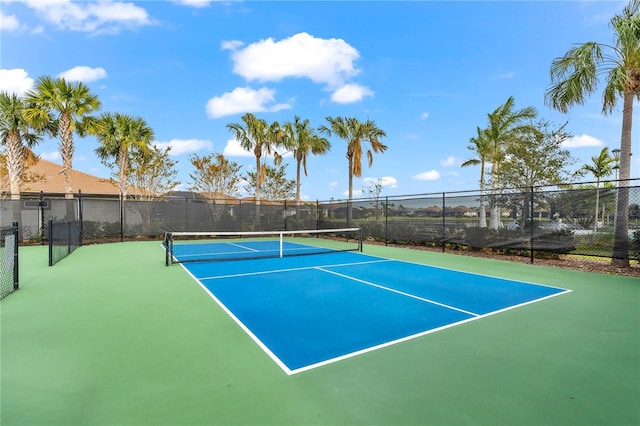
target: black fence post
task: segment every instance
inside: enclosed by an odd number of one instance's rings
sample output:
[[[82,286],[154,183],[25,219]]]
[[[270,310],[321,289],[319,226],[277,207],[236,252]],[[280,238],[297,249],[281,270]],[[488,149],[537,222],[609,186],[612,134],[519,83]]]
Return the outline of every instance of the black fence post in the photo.
[[[52,222],[53,224],[53,219],[49,217],[48,224],[48,232],[49,252],[49,266],[53,266],[53,243],[52,245],[53,237],[53,227]]]
[[[119,196],[120,204],[119,202],[120,214],[120,241],[122,242],[124,239],[124,196],[122,192],[120,192]]]
[[[388,246],[388,207],[389,205],[388,196],[386,196],[385,199],[384,213],[385,217],[385,234],[384,232],[385,238],[385,246]]]
[[[79,190],[78,193],[78,201],[79,215],[78,220],[79,218],[80,236],[80,245],[82,245],[82,242],[84,238],[83,231],[83,200],[81,190]]]
[[[39,216],[39,220],[40,224],[39,231],[40,244],[44,246],[44,229],[45,225],[44,202],[44,195],[43,191],[40,191],[38,206],[39,212],[38,211]]]
[[[14,290],[19,290],[19,260],[18,249],[19,243],[18,245],[19,231],[19,224],[17,221],[12,222],[13,231],[12,229],[14,241],[14,251],[13,255],[14,259],[14,274],[13,279],[14,283],[13,286]]]
[[[444,191],[442,194],[442,252],[444,253],[446,250],[446,219],[445,215],[446,203],[446,194]]]
[[[532,185],[530,188],[530,214],[531,218],[530,225],[530,263],[533,264],[534,262],[534,241],[535,237],[534,226],[534,189]]]
[[[284,227],[284,231],[287,231],[287,202],[288,201],[284,200],[283,213]]]

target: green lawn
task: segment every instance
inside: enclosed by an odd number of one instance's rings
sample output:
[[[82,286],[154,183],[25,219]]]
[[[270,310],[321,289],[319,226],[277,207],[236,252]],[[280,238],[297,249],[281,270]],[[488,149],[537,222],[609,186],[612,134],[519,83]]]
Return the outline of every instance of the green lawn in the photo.
[[[21,289],[0,302],[1,336],[1,425],[235,425],[252,424],[293,425],[640,425],[640,279],[598,274],[397,248],[365,246],[365,253],[571,289],[570,293],[485,318],[288,377],[180,266],[165,267],[160,242],[127,242],[82,247],[52,268],[48,268],[46,247],[20,247]]]

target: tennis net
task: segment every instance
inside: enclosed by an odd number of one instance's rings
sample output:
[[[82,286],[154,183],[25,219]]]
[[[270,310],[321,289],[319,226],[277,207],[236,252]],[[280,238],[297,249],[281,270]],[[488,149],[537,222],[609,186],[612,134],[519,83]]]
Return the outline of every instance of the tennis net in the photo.
[[[18,223],[14,222],[12,227],[4,227],[0,228],[0,299],[4,298],[19,288],[18,253]]]
[[[68,256],[77,248],[82,246],[81,221],[55,222],[50,219],[48,223],[49,257],[49,266],[52,266]]]
[[[220,261],[271,258],[317,254],[344,251],[362,251],[362,233],[361,228],[344,228],[340,229],[281,231],[251,232],[169,232],[165,233],[164,245],[165,249],[165,264],[204,261]]]

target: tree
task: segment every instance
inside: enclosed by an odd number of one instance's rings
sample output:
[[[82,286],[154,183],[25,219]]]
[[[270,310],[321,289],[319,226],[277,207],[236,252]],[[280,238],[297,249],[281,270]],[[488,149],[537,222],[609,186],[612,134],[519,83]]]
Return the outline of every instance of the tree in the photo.
[[[507,145],[505,149],[505,158],[498,173],[500,181],[505,185],[521,189],[527,195],[522,205],[520,228],[524,229],[524,218],[528,217],[533,213],[529,211],[530,203],[530,195],[529,188],[547,185],[555,185],[570,180],[571,172],[567,169],[576,162],[568,150],[562,148],[562,144],[572,136],[565,131],[566,123],[556,128],[546,120],[541,120],[531,125],[530,129],[519,134],[514,142]]]
[[[115,167],[119,192],[125,201],[129,187],[130,161],[132,155],[145,157],[150,155],[150,145],[154,137],[154,133],[144,119],[123,114],[103,113],[99,119],[99,131],[96,135],[100,145],[95,151],[105,165],[113,169]]]
[[[382,129],[378,128],[374,121],[368,120],[365,122],[361,122],[355,118],[341,117],[325,117],[330,126],[321,125],[319,129],[321,133],[331,136],[333,134],[347,142],[348,176],[349,181],[348,198],[347,223],[350,224],[352,219],[353,177],[360,177],[362,173],[363,142],[369,142],[371,147],[366,152],[369,167],[371,167],[373,160],[373,153],[380,153],[385,151],[388,147],[379,140],[387,135]]]
[[[201,156],[194,154],[188,157],[195,169],[194,173],[189,175],[192,180],[189,190],[200,192],[204,194],[211,199],[218,197],[223,194],[233,196],[239,196],[239,186],[241,182],[241,177],[239,174],[241,167],[238,163],[230,161],[221,154],[214,154]]]
[[[162,149],[152,145],[147,156],[138,152],[132,153],[130,167],[130,182],[134,188],[135,193],[133,194],[136,199],[151,201],[155,199],[159,196],[175,189],[181,183],[175,180],[178,172],[175,168],[178,163],[170,158],[170,147]]]
[[[311,128],[310,123],[308,119],[301,121],[300,117],[295,116],[294,121],[285,123],[283,144],[285,148],[291,151],[296,159],[296,200],[299,207],[301,200],[301,169],[307,177],[307,157],[309,153],[316,155],[323,155],[329,151],[331,147],[330,142],[317,134],[315,129]]]
[[[151,144],[148,154],[137,151],[131,152],[130,163],[129,181],[133,187],[133,198],[141,202],[132,203],[140,214],[142,219],[143,233],[148,233],[151,220],[151,216],[158,203],[163,201],[162,195],[175,189],[181,183],[175,179],[178,172],[175,168],[178,162],[171,159],[169,155],[171,147],[161,149]]]
[[[276,167],[266,166],[264,169],[264,178],[261,182],[262,187],[261,190],[265,200],[287,200],[293,198],[296,184],[296,180],[290,180],[286,178],[286,164]],[[251,192],[257,189],[258,173],[254,172],[248,172],[246,178],[247,184],[244,190]]]
[[[45,177],[41,174],[36,173],[29,170],[30,167],[35,165],[39,161],[39,157],[34,152],[25,146],[23,152],[23,166],[20,178],[21,190],[29,190],[27,185],[25,189],[25,184],[43,181]],[[0,188],[2,191],[6,190],[10,190],[9,174],[7,164],[7,156],[4,154],[0,154]]]
[[[49,126],[55,130],[55,135],[60,137],[59,149],[63,164],[62,172],[64,176],[66,198],[73,198],[73,193],[71,175],[74,147],[73,134],[77,132],[80,137],[98,131],[96,127],[96,119],[90,115],[99,109],[101,104],[97,96],[93,94],[87,86],[80,82],[70,83],[63,78],[53,79],[47,75],[37,79],[35,89],[26,93],[25,100],[28,105],[24,114],[26,120],[33,126],[39,129]]]
[[[10,94],[4,91],[0,93],[0,143],[6,148],[6,169],[11,199],[16,200],[20,200],[21,185],[24,169],[25,157],[27,153],[27,148],[32,147],[41,140],[41,136],[31,128],[24,116],[24,111],[27,105],[23,99],[15,94]]]
[[[515,101],[513,97],[509,97],[506,102],[491,113],[488,114],[488,125],[485,131],[488,142],[490,146],[489,150],[490,154],[489,159],[492,165],[491,172],[491,179],[492,197],[489,228],[494,229],[498,229],[500,220],[500,214],[496,200],[496,196],[500,188],[499,172],[501,163],[505,157],[506,145],[517,139],[518,134],[531,130],[528,120],[534,119],[537,115],[537,111],[532,107],[527,107],[514,111]]]
[[[600,193],[600,183],[601,179],[611,175],[615,169],[617,160],[609,154],[608,148],[604,147],[598,156],[591,156],[592,163],[583,165],[582,169],[587,172],[591,173],[596,179],[596,195],[595,212],[594,235],[595,236],[597,232],[598,222],[598,217]]]
[[[260,206],[262,182],[266,172],[266,165],[262,164],[261,160],[263,155],[274,155],[274,161],[276,165],[281,164],[282,158],[276,149],[282,137],[280,127],[277,122],[270,125],[263,119],[259,119],[249,112],[241,117],[242,123],[231,123],[226,126],[240,144],[242,148],[253,153],[256,159],[257,185],[255,185],[256,215],[256,227],[260,222]]]
[[[470,159],[462,163],[460,167],[468,167],[474,165],[480,165],[480,200],[479,223],[479,227],[486,228],[486,212],[484,199],[486,187],[485,176],[485,171],[486,163],[491,153],[491,145],[485,131],[477,127],[477,136],[470,139],[471,145],[467,146],[467,148],[475,152],[477,156],[477,158]]]
[[[620,14],[614,16],[609,23],[613,32],[614,44],[608,45],[595,42],[589,42],[577,45],[566,52],[564,56],[553,59],[550,70],[551,84],[545,94],[545,102],[555,109],[565,113],[574,105],[584,105],[588,96],[596,91],[600,76],[604,74],[606,82],[603,94],[603,103],[602,114],[607,115],[612,113],[619,99],[623,100],[622,125],[620,149],[619,179],[622,184],[618,190],[616,211],[614,245],[612,256],[612,266],[629,267],[628,216],[629,195],[628,182],[630,171],[633,106],[634,100],[640,99],[640,0],[631,0]]]

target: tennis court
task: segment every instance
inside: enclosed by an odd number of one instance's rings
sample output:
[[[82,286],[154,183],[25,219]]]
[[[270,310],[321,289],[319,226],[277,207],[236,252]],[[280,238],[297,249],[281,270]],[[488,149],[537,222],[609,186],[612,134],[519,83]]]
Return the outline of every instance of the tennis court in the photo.
[[[530,303],[566,293],[564,289],[467,273],[367,255],[357,252],[361,245],[351,237],[350,251],[337,249],[335,237],[330,240],[335,251],[330,250],[317,238],[301,238],[295,233],[273,235],[254,233],[243,239],[201,241],[176,241],[173,256],[208,293],[287,374],[294,374],[360,354]],[[214,262],[201,261],[212,257]]]
[[[213,262],[214,278],[199,285],[185,268],[193,268],[195,275],[207,269],[202,261],[166,268],[160,241],[84,245],[51,269],[47,264],[47,247],[20,247],[20,289],[0,302],[1,336],[1,424],[6,425],[286,425],[425,425],[502,424],[525,425],[635,425],[639,423],[640,367],[640,283],[637,278],[591,273],[446,254],[368,245],[362,251],[233,262],[237,267],[224,271],[226,262]],[[308,312],[317,327],[335,332],[330,322],[346,324],[339,337],[353,330],[388,328],[386,322],[416,326],[407,339],[373,347],[371,335],[363,345],[371,349],[341,357],[321,355],[334,361],[319,365],[316,358],[297,361],[278,348],[272,349],[294,374],[287,374],[226,311],[238,308],[267,313],[260,325],[271,321],[270,315],[285,315],[277,328],[287,331],[287,346],[297,345],[291,325]],[[466,279],[480,280],[468,286],[505,285],[505,293],[517,293],[509,285],[533,285],[548,289],[568,289],[550,297],[531,295],[533,303],[504,300],[503,305],[486,303],[479,295],[460,297],[449,289],[438,289],[450,300],[437,302],[478,314],[478,320],[458,320],[429,332],[407,319],[428,309],[429,303],[352,279],[392,288],[429,300],[442,295],[416,293],[427,272],[447,278],[439,286],[463,288]],[[281,288],[266,276],[286,278],[287,285],[308,289],[303,293]],[[307,291],[317,291],[318,309],[295,307],[314,296]],[[225,293],[253,283],[257,288],[242,290],[249,302]],[[271,326],[267,334],[255,327],[251,332],[268,344],[275,332]],[[274,301],[260,294],[257,281],[280,297]],[[378,310],[389,310],[389,320],[374,324]],[[224,304],[215,303],[203,286],[209,285]],[[406,280],[388,280],[387,274],[397,275],[399,266]],[[258,272],[254,279],[228,276]],[[249,316],[236,310],[235,315],[248,323]],[[358,325],[360,313],[372,323]],[[314,331],[299,330],[298,336],[312,336]],[[270,270],[256,268],[262,263],[270,263]],[[282,261],[288,272],[272,265]]]

